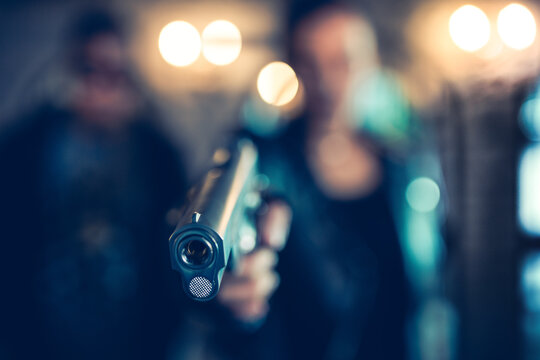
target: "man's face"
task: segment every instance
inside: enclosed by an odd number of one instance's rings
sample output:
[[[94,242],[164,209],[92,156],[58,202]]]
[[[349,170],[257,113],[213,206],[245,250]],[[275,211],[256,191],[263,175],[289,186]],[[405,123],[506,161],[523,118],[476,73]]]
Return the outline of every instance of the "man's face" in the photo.
[[[130,62],[126,50],[118,37],[113,34],[102,34],[89,41],[84,50],[85,58],[85,71],[79,76],[77,90],[75,96],[75,109],[85,120],[101,127],[116,128],[125,124],[132,116],[136,106],[136,96],[127,72],[127,68]]]

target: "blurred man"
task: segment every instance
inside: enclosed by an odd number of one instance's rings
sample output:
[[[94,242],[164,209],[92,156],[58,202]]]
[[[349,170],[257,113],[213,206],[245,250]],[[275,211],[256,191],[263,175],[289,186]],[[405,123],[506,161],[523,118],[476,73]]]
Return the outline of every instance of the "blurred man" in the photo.
[[[10,359],[165,359],[173,331],[189,311],[180,294],[180,284],[170,268],[167,240],[172,230],[165,225],[165,212],[173,206],[180,204],[187,189],[183,170],[176,153],[156,127],[156,115],[132,74],[122,31],[116,19],[106,11],[94,10],[84,14],[70,30],[69,69],[72,81],[62,104],[47,102],[19,123],[19,127],[5,136],[0,148],[0,167],[2,174],[0,185],[0,227],[3,231],[0,270],[2,289],[0,300],[0,354]],[[268,312],[267,300],[277,286],[277,278],[273,270],[277,258],[272,248],[283,245],[284,234],[275,237],[270,233],[275,222],[270,216],[261,220],[266,247],[245,258],[237,275],[229,275],[223,281],[220,311],[231,313],[234,319],[249,322],[260,320]]]
[[[2,344],[13,358],[80,359],[111,358],[163,358],[168,335],[178,319],[173,312],[172,293],[167,288],[168,263],[164,212],[181,200],[186,189],[185,178],[176,153],[155,127],[155,113],[135,83],[129,68],[129,61],[122,32],[114,18],[105,11],[95,10],[84,14],[69,31],[68,69],[72,82],[66,93],[64,105],[47,102],[18,123],[19,127],[6,138],[1,149],[1,167],[4,174],[1,183],[3,243],[2,279],[7,282],[3,299]]]

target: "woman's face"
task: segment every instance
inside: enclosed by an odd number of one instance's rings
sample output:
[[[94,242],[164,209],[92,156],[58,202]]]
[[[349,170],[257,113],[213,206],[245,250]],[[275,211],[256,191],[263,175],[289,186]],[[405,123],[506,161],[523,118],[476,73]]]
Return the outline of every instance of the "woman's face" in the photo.
[[[377,59],[374,35],[370,27],[361,17],[343,12],[335,12],[327,15],[305,20],[299,27],[295,37],[296,68],[304,84],[306,90],[308,111],[321,117],[330,116],[337,109],[347,96],[352,79],[360,73],[368,70],[375,66]]]

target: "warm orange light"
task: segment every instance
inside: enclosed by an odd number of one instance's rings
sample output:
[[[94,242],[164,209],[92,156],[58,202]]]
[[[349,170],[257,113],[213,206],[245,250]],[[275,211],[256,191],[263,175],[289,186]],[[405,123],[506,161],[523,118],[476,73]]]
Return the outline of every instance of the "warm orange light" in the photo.
[[[489,41],[490,35],[490,25],[489,20],[484,12],[476,6],[470,5],[464,5],[455,11],[451,16],[449,22],[449,29],[450,35],[454,43],[461,49],[468,52],[473,52],[479,50]]]
[[[276,61],[265,66],[259,73],[257,83],[257,88],[260,95],[263,100],[268,103],[277,106],[282,106],[292,101],[298,92],[299,82],[294,70],[287,64],[283,62]]]
[[[240,32],[236,26],[230,22],[225,20],[218,20],[207,25],[202,34],[203,48],[203,55],[208,61],[216,65],[221,66],[229,64],[235,61],[238,57],[240,53],[242,45],[241,35]]]
[[[518,50],[522,50],[532,45],[536,36],[536,23],[533,14],[524,6],[516,3],[512,3],[501,10],[499,14],[497,23],[499,35],[505,44],[509,47]]]
[[[162,30],[159,37],[159,49],[164,60],[171,65],[180,67],[192,64],[199,56],[201,49],[201,40],[198,31],[190,23],[183,21],[173,21],[165,26]]]

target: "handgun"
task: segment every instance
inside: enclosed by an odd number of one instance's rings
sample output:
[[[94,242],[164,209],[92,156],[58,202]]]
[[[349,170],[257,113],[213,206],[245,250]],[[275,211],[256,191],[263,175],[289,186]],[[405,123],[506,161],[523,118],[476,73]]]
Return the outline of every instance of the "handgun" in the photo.
[[[228,148],[218,149],[214,154],[215,164],[197,185],[190,190],[179,222],[169,241],[172,268],[180,273],[184,290],[188,297],[198,301],[208,301],[215,297],[218,292],[225,269],[233,269],[239,258],[255,248],[257,236],[256,225],[256,213],[262,203],[261,192],[264,187],[264,176],[259,173],[257,167],[258,153],[253,143],[247,139],[240,139]]]

